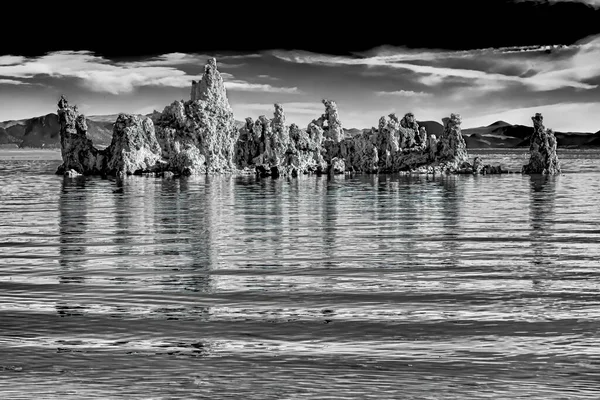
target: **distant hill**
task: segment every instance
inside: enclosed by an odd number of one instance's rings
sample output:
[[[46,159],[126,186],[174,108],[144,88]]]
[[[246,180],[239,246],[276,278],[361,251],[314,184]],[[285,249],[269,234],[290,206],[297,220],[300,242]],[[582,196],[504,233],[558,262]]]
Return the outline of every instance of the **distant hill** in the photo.
[[[17,139],[21,139],[19,141],[24,137],[25,131],[26,126],[23,122],[23,124],[19,123],[11,126],[6,127],[6,132],[13,137]]]
[[[9,134],[5,128],[0,128],[0,144],[18,143],[19,139],[16,138]]]
[[[25,119],[21,120],[12,120],[4,121],[0,122],[0,128],[2,128],[6,129],[12,126],[20,124],[24,124],[27,120],[28,119]]]
[[[589,147],[594,146],[599,146],[600,148],[600,131],[599,131],[595,133],[593,138],[587,143]]]
[[[4,147],[11,146],[40,148],[45,147],[55,148],[60,146],[58,115],[53,113],[28,119],[4,121],[0,123],[0,146]],[[487,126],[463,129],[462,132],[468,148],[513,148],[529,146],[529,139],[533,131],[533,127],[520,125],[513,125],[505,121],[497,121]],[[113,125],[119,114],[111,115],[96,115],[87,117],[88,135],[98,147],[108,146],[112,139]],[[595,133],[577,132],[555,132],[559,147],[574,147],[578,148],[595,147],[600,147],[600,131]],[[418,121],[419,126],[424,126],[429,134],[433,134],[439,137],[443,132],[443,125],[436,121]],[[345,137],[354,136],[370,129],[350,128],[344,128]],[[240,128],[245,125],[245,121],[236,121],[236,127]],[[154,113],[146,115],[152,117]]]
[[[15,120],[0,122],[0,145],[11,144],[15,144],[19,147],[46,148],[53,148],[60,147],[60,135],[59,137],[60,126],[57,114],[52,113],[46,115],[17,121]],[[97,116],[98,120],[93,117],[86,118],[88,129],[88,135],[97,146],[101,147],[109,145],[112,139],[113,124],[116,117],[113,119],[109,116]]]
[[[436,135],[436,137],[440,137],[440,136],[443,132],[444,128],[442,124],[436,121],[418,121],[416,122],[420,125],[418,126],[424,126],[429,136],[430,135]]]
[[[120,114],[111,114],[109,115],[95,115],[87,116],[86,118],[95,122],[104,123],[108,123],[113,124],[117,119],[119,115]]]
[[[529,127],[521,125],[512,125],[504,121],[497,121],[492,124],[487,126],[474,128],[463,129],[462,132],[468,148],[475,148],[506,147],[504,148],[518,147],[524,140],[529,138],[533,131],[533,127]]]
[[[521,125],[513,125],[505,121],[499,120],[487,126],[472,128],[462,129],[463,137],[465,140],[468,148],[512,148],[525,147],[529,146],[529,139],[533,131],[533,127]],[[559,147],[583,148],[588,147],[600,147],[600,131],[595,133],[575,132],[554,132],[557,139],[557,143]],[[418,121],[419,126],[424,126],[429,134],[433,134],[439,137],[443,132],[444,128],[442,124],[436,121]],[[364,129],[350,128],[343,128],[347,136],[353,136],[364,131]]]
[[[32,118],[26,121],[24,134],[19,147],[55,147],[60,141],[59,133],[60,129],[60,125],[56,114],[48,114],[44,116]]]
[[[598,133],[592,134],[593,133],[575,132],[554,132],[557,139],[557,143],[559,147],[579,147],[583,148],[588,147],[595,147],[600,146],[600,136]]]
[[[500,120],[489,125],[488,128],[497,128],[507,126],[509,126],[512,125],[507,122]]]
[[[525,147],[529,146],[529,139],[533,131],[533,127],[520,125],[512,125],[504,121],[498,121],[488,126],[473,128],[463,129],[462,132],[467,144],[467,148],[502,148]],[[587,133],[583,132],[562,132],[554,131],[557,141],[558,147],[587,147],[600,146],[600,134]]]

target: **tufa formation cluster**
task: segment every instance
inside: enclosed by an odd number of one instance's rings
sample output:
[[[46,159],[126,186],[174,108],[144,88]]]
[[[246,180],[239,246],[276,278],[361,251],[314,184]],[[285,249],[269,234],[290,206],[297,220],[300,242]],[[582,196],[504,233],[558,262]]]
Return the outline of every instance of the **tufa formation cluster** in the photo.
[[[155,174],[184,175],[220,173],[256,173],[262,176],[296,176],[301,174],[384,173],[404,172],[433,174],[442,173],[503,173],[501,168],[484,165],[478,157],[469,164],[466,145],[461,132],[461,117],[456,113],[444,119],[444,130],[441,136],[428,135],[424,127],[420,127],[412,113],[408,113],[400,119],[394,114],[381,117],[378,126],[354,136],[347,136],[343,128],[336,103],[328,99],[323,100],[324,113],[301,130],[296,124],[287,125],[283,105],[275,104],[272,119],[262,115],[258,119],[246,118],[245,124],[238,129],[227,96],[222,77],[214,58],[207,61],[201,81],[192,81],[190,101],[176,101],[148,117],[120,113],[114,125],[112,143],[105,149],[97,149],[88,137],[85,117],[62,96],[58,104],[58,111],[63,162],[56,173],[72,175],[108,175]],[[526,173],[560,173],[556,152],[556,140],[552,132],[543,127],[541,114],[534,117],[535,132],[531,139],[531,161],[522,171]]]

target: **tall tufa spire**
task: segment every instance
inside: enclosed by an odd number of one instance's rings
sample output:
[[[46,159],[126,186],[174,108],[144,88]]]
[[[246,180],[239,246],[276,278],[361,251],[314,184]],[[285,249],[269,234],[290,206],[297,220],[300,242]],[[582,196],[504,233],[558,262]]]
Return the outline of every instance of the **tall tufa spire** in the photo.
[[[200,82],[192,81],[191,100],[194,101],[205,101],[229,110],[231,109],[228,101],[224,84],[223,79],[217,68],[216,58],[209,58],[205,66],[203,75]]]

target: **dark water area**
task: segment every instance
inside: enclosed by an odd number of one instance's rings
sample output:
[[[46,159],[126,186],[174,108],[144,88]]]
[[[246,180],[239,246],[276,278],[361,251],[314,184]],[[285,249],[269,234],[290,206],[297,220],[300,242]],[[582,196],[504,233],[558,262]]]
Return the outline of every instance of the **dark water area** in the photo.
[[[130,177],[119,182],[93,177],[70,179],[53,175],[59,160],[0,159],[0,399],[171,399],[175,398],[250,399],[599,399],[600,389],[600,152],[565,150],[560,153],[564,174],[556,177],[506,175],[441,177],[380,175],[262,179],[252,177],[205,176],[177,179]],[[488,150],[470,154],[515,170],[526,160],[526,152]]]

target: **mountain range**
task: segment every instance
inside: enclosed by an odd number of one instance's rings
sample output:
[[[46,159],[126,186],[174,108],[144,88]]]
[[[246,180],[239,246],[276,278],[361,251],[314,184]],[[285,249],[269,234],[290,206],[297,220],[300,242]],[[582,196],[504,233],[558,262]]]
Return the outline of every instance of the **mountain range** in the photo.
[[[47,115],[26,119],[0,122],[0,147],[43,148],[60,148],[58,115],[52,113]],[[463,129],[462,132],[468,148],[516,148],[529,146],[529,138],[533,131],[533,127],[521,125],[514,125],[504,121],[497,121],[487,126]],[[95,144],[100,147],[108,146],[112,140],[113,124],[118,115],[87,116],[88,134]],[[600,147],[600,131],[594,133],[578,132],[554,132],[559,147],[579,148],[594,147]],[[418,121],[419,125],[424,126],[429,134],[434,134],[439,137],[443,131],[443,125],[435,121]],[[347,136],[352,136],[370,129],[346,128],[344,130]],[[246,123],[238,120],[236,126],[241,127]]]
[[[51,113],[43,116],[20,120],[15,120],[0,122],[0,147],[41,148],[60,148],[60,135],[59,137],[60,126],[57,114]],[[100,118],[94,119],[90,118],[86,118],[88,129],[88,135],[98,147],[104,147],[109,145],[112,139],[113,123],[116,119],[116,115],[112,122],[108,122],[106,119]]]
[[[533,127],[521,125],[513,125],[504,121],[496,121],[490,125],[482,127],[463,129],[462,132],[467,144],[467,148],[504,148],[525,147],[529,146],[529,138],[533,132]],[[594,133],[580,132],[562,132],[554,131],[558,147],[573,148],[600,147],[600,131]]]

